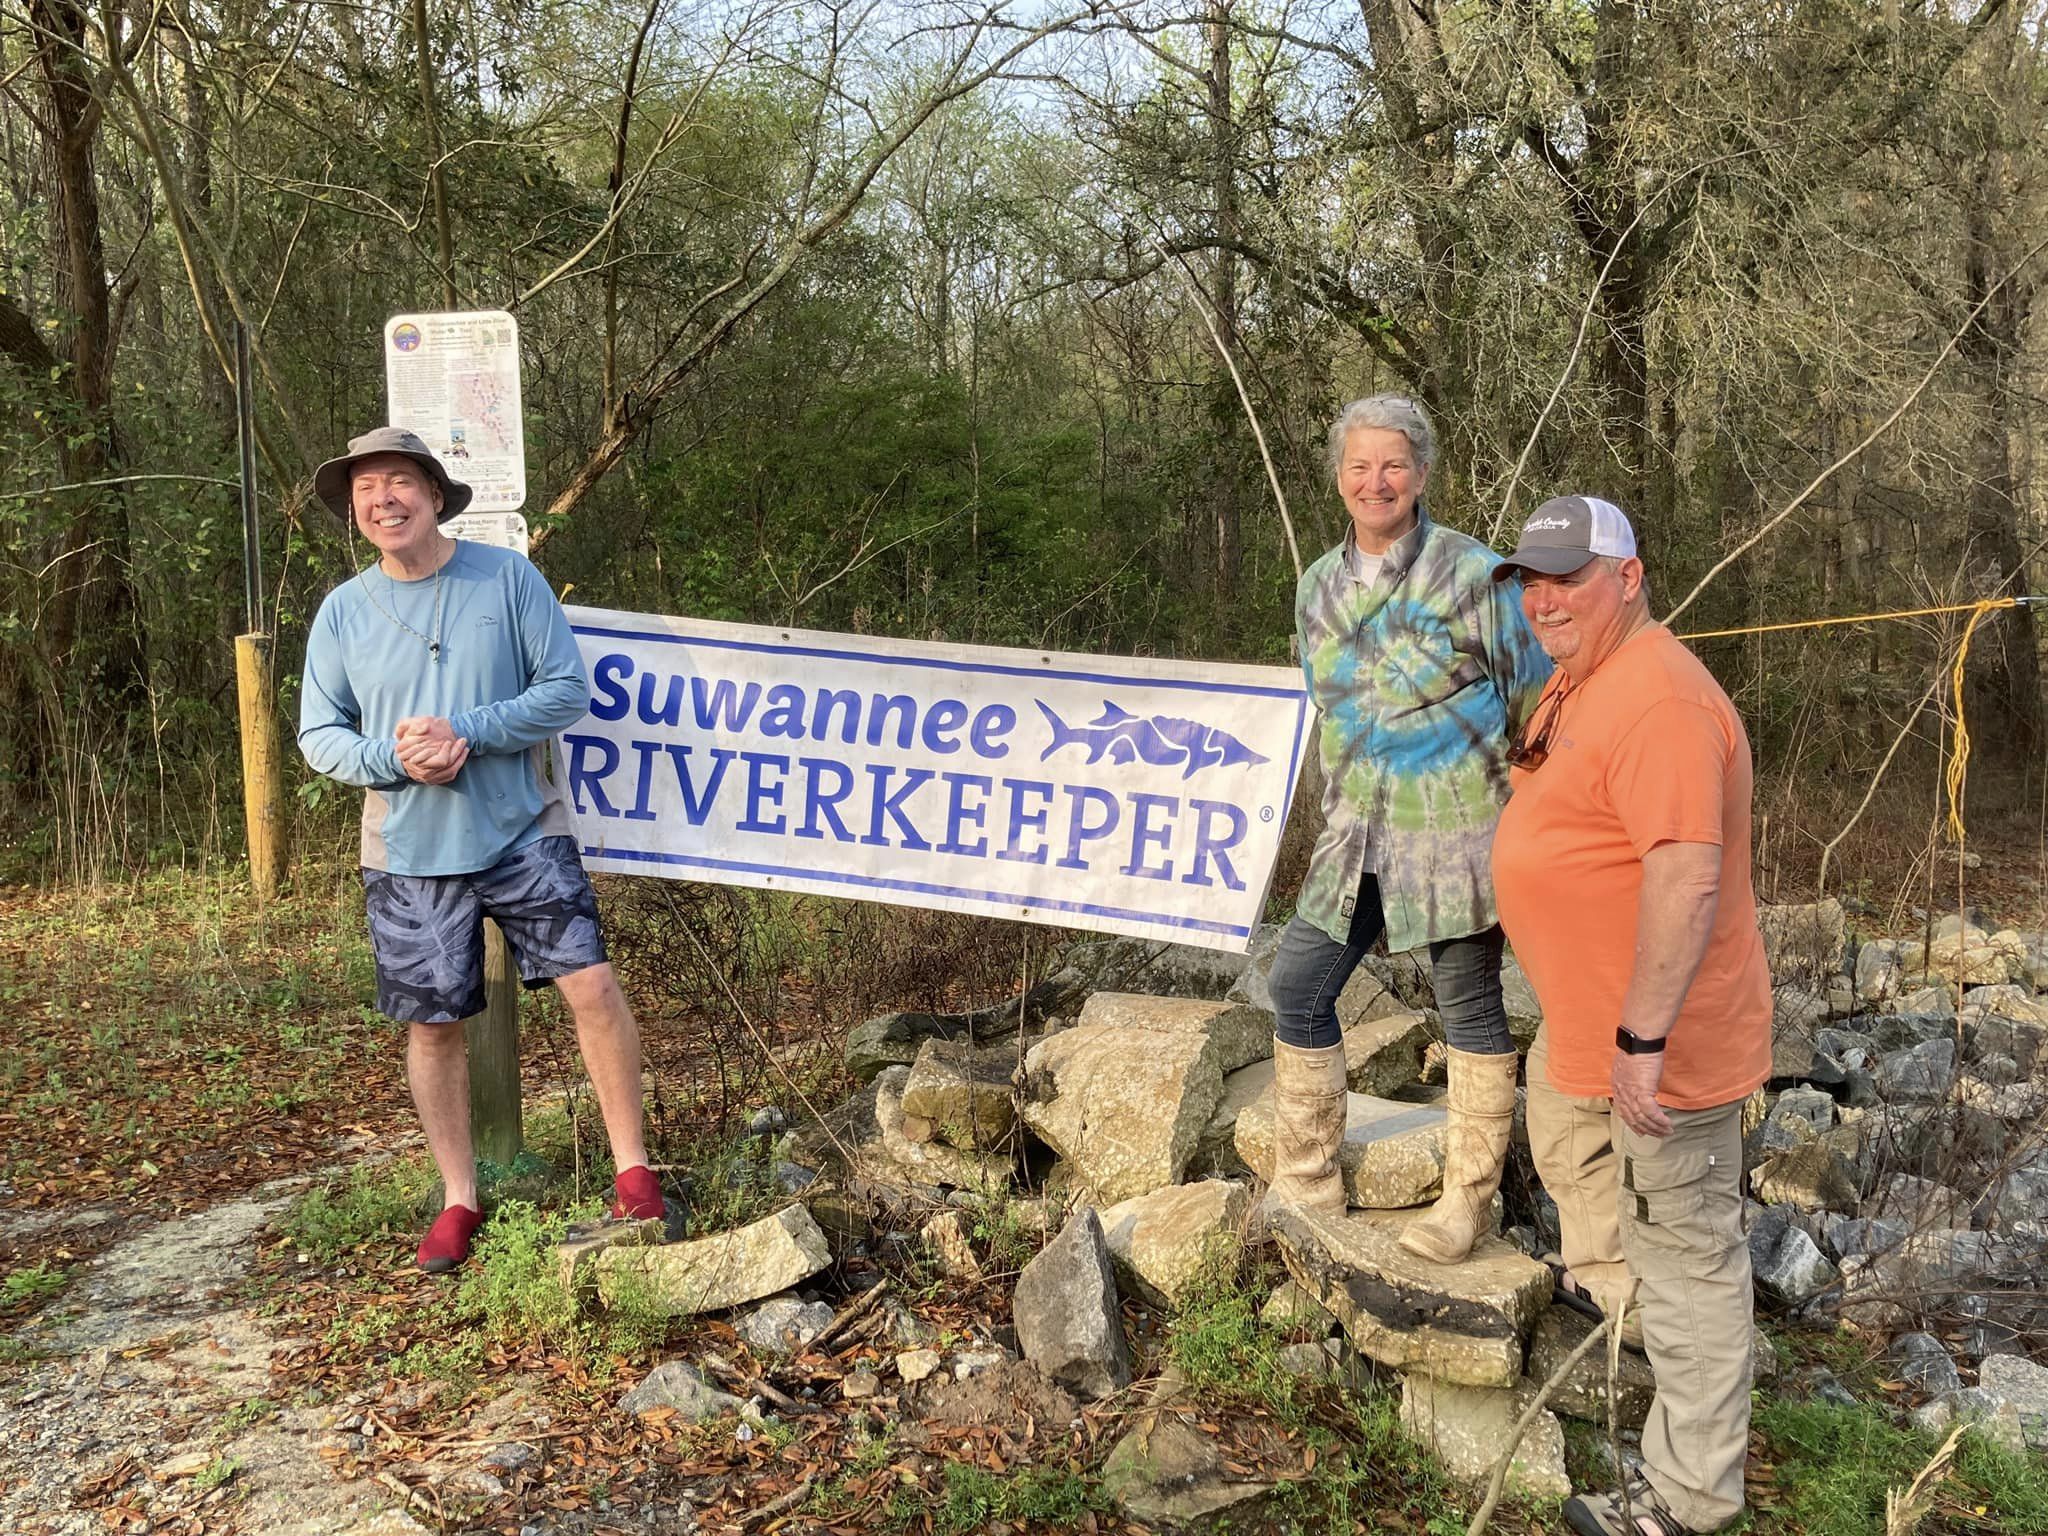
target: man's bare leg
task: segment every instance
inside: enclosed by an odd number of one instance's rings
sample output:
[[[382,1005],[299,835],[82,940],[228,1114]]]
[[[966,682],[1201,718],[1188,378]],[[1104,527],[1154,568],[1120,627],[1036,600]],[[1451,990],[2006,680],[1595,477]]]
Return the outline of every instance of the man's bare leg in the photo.
[[[416,1022],[409,1024],[408,1077],[413,1099],[444,1188],[444,1205],[479,1209],[470,1121],[469,1079],[464,1026],[459,1022],[428,1024]]]
[[[614,1166],[621,1171],[647,1163],[643,1119],[641,1041],[637,1022],[609,963],[600,963],[555,979],[575,1021],[580,1052],[595,1092],[612,1151]]]

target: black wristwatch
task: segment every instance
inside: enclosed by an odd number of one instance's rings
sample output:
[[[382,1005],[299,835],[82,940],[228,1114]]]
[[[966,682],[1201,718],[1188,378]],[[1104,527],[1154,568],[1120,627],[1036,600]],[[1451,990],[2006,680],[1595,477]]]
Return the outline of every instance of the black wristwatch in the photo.
[[[1616,1045],[1623,1053],[1634,1055],[1661,1053],[1666,1049],[1666,1038],[1646,1039],[1639,1037],[1624,1026],[1618,1026],[1616,1032]]]

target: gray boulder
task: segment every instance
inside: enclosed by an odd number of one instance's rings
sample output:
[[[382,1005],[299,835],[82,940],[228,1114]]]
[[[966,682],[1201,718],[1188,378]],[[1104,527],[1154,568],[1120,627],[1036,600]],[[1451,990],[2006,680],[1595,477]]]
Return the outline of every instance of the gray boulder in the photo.
[[[2048,1448],[2048,1369],[2027,1358],[2013,1354],[1994,1354],[1982,1360],[1979,1371],[1979,1390],[1999,1405],[2008,1406],[2018,1413],[2026,1445],[2037,1450]]]
[[[1878,1062],[1874,1073],[1879,1093],[1888,1101],[1935,1101],[1944,1097],[1956,1077],[1956,1045],[1952,1038],[1940,1038],[1886,1053]]]
[[[1888,1351],[1888,1357],[1900,1379],[1927,1397],[1941,1397],[1959,1390],[1962,1384],[1956,1365],[1943,1344],[1931,1335],[1920,1331],[1900,1335],[1894,1339]]]
[[[1013,1318],[1021,1351],[1047,1378],[1090,1400],[1104,1398],[1130,1384],[1133,1362],[1121,1319],[1111,1258],[1097,1211],[1084,1205],[1072,1214],[1058,1236],[1027,1264],[1017,1279],[1013,1300]]]
[[[1846,917],[1841,903],[1832,897],[1813,903],[1757,906],[1757,918],[1772,979],[1776,980],[1801,979],[1823,983],[1843,969]]]
[[[796,1353],[829,1324],[834,1314],[832,1307],[822,1302],[805,1302],[793,1295],[770,1298],[735,1322],[735,1331],[757,1354],[770,1357]]]
[[[1769,1298],[1787,1306],[1798,1306],[1814,1298],[1836,1282],[1840,1273],[1814,1240],[1801,1226],[1794,1224],[1782,1208],[1773,1207],[1760,1214],[1752,1227],[1749,1242],[1755,1285]]]
[[[685,1361],[673,1360],[657,1366],[621,1399],[620,1406],[626,1413],[641,1414],[662,1408],[674,1409],[679,1417],[696,1424],[737,1412],[742,1408],[741,1400],[708,1384],[694,1366]]]

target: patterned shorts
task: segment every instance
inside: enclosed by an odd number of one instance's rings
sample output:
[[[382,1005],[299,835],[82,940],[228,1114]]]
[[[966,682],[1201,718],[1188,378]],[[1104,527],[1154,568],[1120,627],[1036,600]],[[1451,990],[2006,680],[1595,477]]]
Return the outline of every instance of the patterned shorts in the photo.
[[[481,1011],[485,1004],[482,919],[487,916],[499,923],[526,987],[534,988],[607,959],[595,897],[571,837],[554,835],[521,847],[487,870],[463,875],[413,876],[363,869],[369,933],[376,966],[378,1011],[398,1021],[434,1023],[458,1021]]]

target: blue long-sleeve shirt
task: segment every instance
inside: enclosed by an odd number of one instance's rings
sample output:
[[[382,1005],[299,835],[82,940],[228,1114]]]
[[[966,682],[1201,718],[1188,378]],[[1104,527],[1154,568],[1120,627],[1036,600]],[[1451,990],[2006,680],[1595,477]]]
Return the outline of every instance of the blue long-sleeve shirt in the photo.
[[[396,581],[375,565],[328,593],[309,633],[297,740],[315,771],[367,791],[362,824],[362,864],[367,868],[412,875],[449,875],[482,871],[538,837],[570,833],[566,804],[545,771],[545,744],[588,710],[588,677],[565,615],[539,571],[513,551],[461,541],[441,570],[437,629],[435,579]],[[399,761],[394,728],[399,720],[418,715],[446,717],[471,754],[448,785],[424,785],[407,777]],[[435,661],[423,636],[440,639],[441,660]]]

